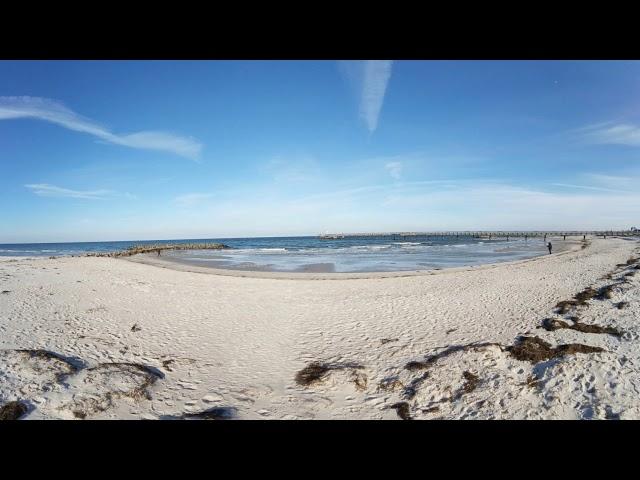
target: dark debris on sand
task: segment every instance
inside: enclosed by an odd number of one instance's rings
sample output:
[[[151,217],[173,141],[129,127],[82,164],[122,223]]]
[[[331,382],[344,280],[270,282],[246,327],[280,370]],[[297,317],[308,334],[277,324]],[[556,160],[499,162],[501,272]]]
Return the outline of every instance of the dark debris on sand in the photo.
[[[163,368],[168,371],[171,372],[173,371],[170,365],[176,361],[173,359],[166,359],[168,360],[163,360],[162,363]]]
[[[398,416],[399,417],[403,420],[412,420],[412,417],[410,415],[410,408],[408,403],[406,402],[399,402],[390,406],[389,408],[395,409]]]
[[[580,323],[575,319],[573,326],[561,320],[550,318],[545,318],[542,323],[543,328],[548,331],[553,331],[561,329],[570,329],[584,333],[607,334],[618,337],[619,337],[624,333],[613,327],[605,327],[597,325]]]
[[[389,377],[380,381],[378,385],[378,391],[393,391],[401,389],[404,387],[403,383],[396,377]]]
[[[434,406],[429,408],[423,409],[422,410],[423,413],[434,413],[439,411],[440,409],[440,407],[438,406]]]
[[[436,354],[430,356],[421,361],[413,361],[409,362],[405,365],[405,369],[412,371],[429,368],[431,366],[437,361],[443,358],[460,351],[479,350],[491,346],[501,346],[497,343],[485,342],[483,343],[475,343],[464,345],[453,345]]]
[[[463,376],[465,380],[465,383],[461,391],[465,394],[469,393],[475,390],[479,384],[480,380],[478,376],[468,371],[464,371]]]
[[[588,287],[575,295],[573,299],[561,301],[556,304],[557,313],[562,314],[566,314],[572,309],[579,306],[584,306],[588,304],[588,301],[594,298],[600,300],[611,299],[613,295],[613,289],[619,284],[616,283],[604,286],[597,290],[593,289],[592,287]]]
[[[525,385],[531,388],[538,388],[540,385],[540,380],[536,376],[532,374],[527,379],[524,385]]]
[[[605,351],[600,347],[591,346],[582,344],[566,344],[553,347],[548,343],[538,337],[519,337],[514,345],[505,348],[510,355],[518,360],[531,362],[535,364],[543,361],[568,355],[580,353],[595,353]]]
[[[52,360],[63,363],[67,371],[57,375],[57,380],[61,381],[68,375],[74,374],[78,372],[80,368],[74,362],[60,354],[51,351],[40,349],[17,349],[16,352],[29,356],[29,357],[47,360]]]
[[[471,372],[467,371],[463,371],[463,375],[465,382],[461,389],[454,395],[445,400],[447,401],[452,402],[459,400],[463,395],[473,392],[476,389],[480,382],[479,377]]]
[[[297,373],[295,377],[296,383],[303,386],[307,386],[322,381],[327,374],[332,370],[355,369],[360,369],[364,368],[363,366],[355,363],[347,363],[343,364],[329,363],[312,362]],[[354,380],[357,384],[363,380],[358,381]]]
[[[319,381],[332,369],[328,365],[319,363],[317,362],[313,362],[301,370],[297,373],[295,378],[296,382],[300,385],[307,386]]]
[[[11,401],[0,406],[0,421],[9,420],[17,420],[23,416],[28,411],[28,407],[24,402],[18,401]]]

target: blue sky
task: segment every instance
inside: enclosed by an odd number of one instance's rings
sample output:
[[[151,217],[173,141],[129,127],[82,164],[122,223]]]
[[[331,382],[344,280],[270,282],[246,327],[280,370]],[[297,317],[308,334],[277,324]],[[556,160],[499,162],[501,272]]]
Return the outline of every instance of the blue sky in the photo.
[[[249,236],[313,235],[325,232],[396,231],[455,229],[610,229],[640,227],[640,62],[607,61],[353,61],[126,61],[122,62],[0,61],[0,242],[86,241]]]

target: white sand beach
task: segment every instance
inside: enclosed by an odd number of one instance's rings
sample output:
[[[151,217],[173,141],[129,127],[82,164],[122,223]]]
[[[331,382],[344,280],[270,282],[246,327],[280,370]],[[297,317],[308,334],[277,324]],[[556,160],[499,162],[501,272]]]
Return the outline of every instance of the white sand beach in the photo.
[[[640,244],[636,239],[592,239],[587,246],[523,261],[477,267],[424,272],[345,274],[289,274],[266,272],[223,271],[180,265],[152,257],[112,258],[0,258],[0,405],[19,400],[29,406],[24,419],[162,419],[187,418],[290,419],[616,419],[640,419]],[[540,339],[546,343],[516,340],[521,336]],[[571,300],[563,308],[558,314],[557,303]],[[591,326],[611,327],[603,332]]]

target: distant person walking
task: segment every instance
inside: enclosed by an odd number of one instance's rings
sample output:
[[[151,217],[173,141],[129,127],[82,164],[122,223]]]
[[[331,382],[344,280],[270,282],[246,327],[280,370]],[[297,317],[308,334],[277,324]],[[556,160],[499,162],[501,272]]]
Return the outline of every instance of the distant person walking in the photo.
[[[552,252],[552,245],[550,241],[547,245],[548,251],[549,249],[549,254],[553,253]]]

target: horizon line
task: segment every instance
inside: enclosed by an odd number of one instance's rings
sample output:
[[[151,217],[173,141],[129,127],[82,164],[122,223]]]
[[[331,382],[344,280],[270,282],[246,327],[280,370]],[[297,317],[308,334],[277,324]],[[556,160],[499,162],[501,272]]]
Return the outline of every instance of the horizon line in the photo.
[[[355,237],[362,236],[394,236],[392,235],[418,236],[460,234],[468,234],[472,233],[479,234],[516,234],[539,233],[547,234],[588,235],[609,234],[614,235],[618,233],[635,233],[640,235],[640,229],[633,227],[628,229],[579,230],[548,230],[544,229],[528,230],[443,230],[425,231],[421,232],[417,231],[364,232],[346,233],[322,233],[310,235],[292,235],[234,236],[179,238],[151,239],[117,240],[73,241],[24,242],[0,243],[2,246],[11,245],[67,244],[90,243],[108,243],[141,242],[204,240],[220,240],[270,238],[317,238],[333,236]]]

